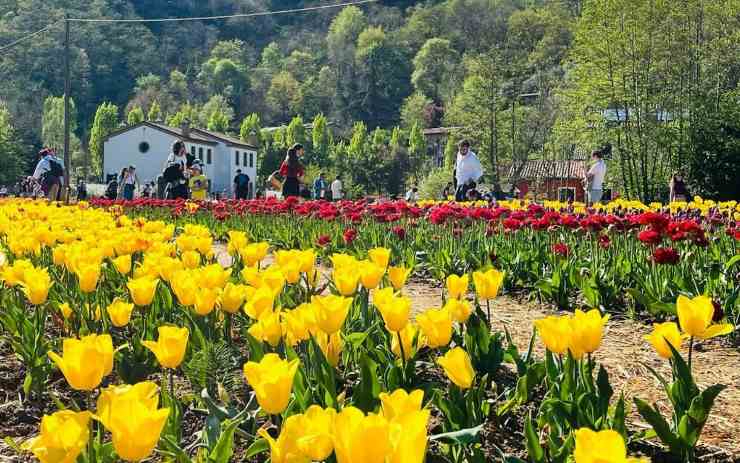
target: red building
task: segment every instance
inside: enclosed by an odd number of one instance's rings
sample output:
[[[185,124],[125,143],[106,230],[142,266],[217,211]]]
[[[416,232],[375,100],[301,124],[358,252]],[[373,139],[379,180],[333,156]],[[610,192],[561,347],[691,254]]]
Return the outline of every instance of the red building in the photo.
[[[508,175],[512,183],[518,188],[520,198],[530,197],[540,199],[567,201],[571,199],[580,202],[585,202],[584,180],[588,169],[587,162],[583,160],[530,160],[522,165],[512,165]]]

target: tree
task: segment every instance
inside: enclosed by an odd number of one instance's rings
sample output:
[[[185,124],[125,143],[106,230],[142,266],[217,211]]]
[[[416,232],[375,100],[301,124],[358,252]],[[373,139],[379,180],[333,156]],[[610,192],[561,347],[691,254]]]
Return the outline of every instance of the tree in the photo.
[[[367,20],[363,12],[355,6],[350,6],[342,9],[331,23],[327,37],[327,48],[329,62],[335,74],[334,109],[338,117],[333,118],[339,121],[350,121],[355,118],[359,111],[360,100],[357,90],[357,73],[355,55],[355,45],[360,34],[365,28],[367,24]]]
[[[157,101],[155,99],[151,105],[147,115],[147,120],[153,122],[162,121],[162,114],[161,109]]]
[[[315,163],[322,167],[328,165],[329,161],[329,154],[331,142],[331,135],[329,131],[326,117],[320,113],[315,116],[313,122],[312,135],[313,159]]]
[[[208,128],[211,122],[212,116],[216,113],[216,120],[213,122],[219,127],[224,127],[224,122],[226,127],[223,131],[227,129],[234,118],[235,114],[227,99],[222,95],[213,95],[203,106],[198,113],[197,122],[196,126]]]
[[[306,133],[304,125],[303,120],[300,116],[295,116],[291,121],[287,127],[286,134],[286,146],[292,146],[296,144],[306,145]]]
[[[95,175],[102,175],[104,143],[105,138],[118,127],[119,123],[118,118],[118,107],[112,103],[104,102],[97,109],[90,133],[89,148],[92,164],[92,170]]]
[[[48,96],[44,102],[44,108],[42,118],[42,142],[44,146],[52,148],[60,153],[64,147],[64,101],[63,97]],[[69,99],[70,108],[70,129],[71,137],[74,137],[74,133],[77,128],[77,120],[76,107],[72,98]]]
[[[262,143],[261,124],[259,114],[253,113],[245,117],[240,127],[240,138],[245,141],[253,143],[258,146]]]
[[[207,129],[211,131],[219,132],[223,133],[227,132],[229,128],[230,120],[226,114],[221,110],[217,108],[213,110],[208,120]]]
[[[0,153],[3,153],[0,157],[0,184],[7,185],[16,182],[23,174],[27,167],[27,162],[28,156],[23,155],[28,151],[21,143],[11,120],[10,113],[4,106],[0,105]]]
[[[432,126],[432,116],[434,112],[434,105],[432,101],[420,92],[415,92],[404,100],[401,110],[401,119],[403,126],[409,128],[416,124],[422,127],[428,127]]]
[[[144,112],[140,106],[135,106],[127,113],[127,125],[134,125],[144,121]]]
[[[454,69],[458,60],[456,51],[452,47],[449,40],[438,38],[433,38],[426,41],[413,60],[414,68],[411,80],[416,89],[434,100],[436,104],[441,104],[449,95],[451,84],[455,75]]]
[[[271,111],[277,120],[286,121],[291,115],[299,112],[303,97],[301,92],[300,85],[294,77],[288,71],[282,71],[274,76],[272,80],[266,96],[266,101]]]
[[[427,150],[426,143],[422,130],[418,124],[414,124],[409,134],[408,149],[411,171],[416,181],[419,181],[420,174],[425,158]]]
[[[186,122],[190,124],[198,124],[198,109],[196,106],[189,103],[184,103],[178,111],[167,118],[166,124],[173,127],[180,127]]]
[[[451,171],[455,169],[457,156],[457,152],[458,148],[455,139],[452,134],[448,134],[445,147],[444,154],[444,166],[447,171]]]

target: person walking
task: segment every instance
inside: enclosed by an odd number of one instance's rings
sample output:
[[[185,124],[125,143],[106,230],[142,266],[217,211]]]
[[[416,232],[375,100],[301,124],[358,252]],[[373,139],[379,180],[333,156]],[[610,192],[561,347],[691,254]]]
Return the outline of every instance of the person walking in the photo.
[[[684,180],[683,175],[679,170],[673,174],[669,183],[670,190],[669,195],[670,202],[683,201],[685,202],[689,200],[689,194],[688,189]]]
[[[343,189],[343,184],[341,180],[341,176],[337,175],[335,179],[332,183],[330,187],[332,196],[332,201],[338,201],[342,199]]]
[[[477,156],[470,148],[470,142],[464,139],[458,143],[458,150],[455,169],[455,176],[457,184],[457,188],[455,196],[455,200],[459,202],[465,201],[469,198],[467,194],[469,190],[475,188],[476,184],[483,174],[482,166]]]
[[[592,205],[600,202],[603,195],[603,185],[606,173],[607,166],[603,158],[603,153],[599,150],[592,151],[593,164],[587,173],[586,178],[586,182],[588,197],[588,205]]]
[[[314,181],[313,188],[313,197],[315,200],[324,199],[326,194],[327,184],[322,171]]]
[[[64,170],[62,162],[55,154],[53,150],[49,148],[44,148],[39,153],[40,158],[36,166],[32,176],[33,180],[41,184],[42,190],[46,193],[47,197],[50,201],[54,201],[58,200],[62,182],[62,178],[64,175]]]
[[[250,180],[249,176],[243,173],[241,169],[237,169],[236,174],[233,180],[233,186],[234,196],[236,200],[243,199],[249,199],[249,192]]]
[[[123,191],[123,199],[130,201],[134,199],[134,196],[136,189],[140,184],[138,177],[136,174],[136,169],[134,165],[130,165],[127,170],[122,181]]]
[[[299,159],[303,156],[304,150],[303,145],[296,144],[288,150],[286,157],[280,167],[279,172],[285,179],[283,183],[282,192],[283,198],[296,197],[300,196],[300,182],[304,175],[304,168]]]

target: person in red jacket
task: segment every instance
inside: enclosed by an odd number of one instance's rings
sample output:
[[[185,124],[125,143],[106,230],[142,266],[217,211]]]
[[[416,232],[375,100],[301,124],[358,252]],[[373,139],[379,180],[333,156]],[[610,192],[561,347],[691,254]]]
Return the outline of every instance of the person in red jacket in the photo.
[[[292,196],[299,196],[300,192],[300,184],[304,174],[304,168],[299,159],[304,155],[304,150],[303,146],[299,144],[295,144],[288,151],[285,159],[281,165],[279,170],[280,174],[284,179],[282,193],[284,198]]]

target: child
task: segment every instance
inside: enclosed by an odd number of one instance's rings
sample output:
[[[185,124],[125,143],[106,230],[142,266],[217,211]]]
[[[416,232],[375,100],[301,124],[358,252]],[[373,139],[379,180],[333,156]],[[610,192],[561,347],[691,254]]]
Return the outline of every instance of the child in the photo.
[[[193,174],[189,180],[189,185],[191,192],[191,199],[198,200],[205,200],[207,196],[208,184],[208,179],[202,172],[202,167],[198,164],[194,164],[191,168]]]

